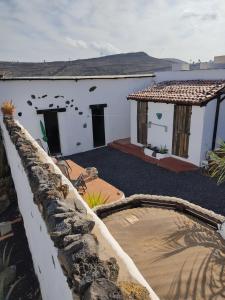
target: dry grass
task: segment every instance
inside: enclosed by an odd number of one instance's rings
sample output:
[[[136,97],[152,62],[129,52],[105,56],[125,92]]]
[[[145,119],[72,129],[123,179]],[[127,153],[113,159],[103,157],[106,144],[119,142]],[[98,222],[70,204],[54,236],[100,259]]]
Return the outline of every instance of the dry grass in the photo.
[[[15,107],[12,102],[12,99],[11,101],[9,100],[4,102],[3,103],[1,107],[1,110],[4,116],[5,115],[13,115],[13,114],[15,111]]]

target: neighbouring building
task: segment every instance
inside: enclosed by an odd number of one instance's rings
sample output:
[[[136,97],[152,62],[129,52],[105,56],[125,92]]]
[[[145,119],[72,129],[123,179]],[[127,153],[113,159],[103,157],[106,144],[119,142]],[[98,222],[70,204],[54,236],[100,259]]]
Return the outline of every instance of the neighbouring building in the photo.
[[[73,77],[36,77],[0,78],[1,103],[6,100],[12,100],[16,107],[16,117],[44,147],[47,150],[52,154],[57,154],[68,155],[93,149],[105,145],[117,139],[129,137],[130,127],[129,104],[125,99],[128,94],[139,89],[145,88],[152,83],[154,75],[150,74],[143,75],[105,76]]]
[[[215,148],[216,142],[219,138],[225,139],[225,130],[224,125],[225,121],[224,106],[225,80],[171,80],[169,81],[163,81],[139,92],[131,93],[127,98],[131,103],[131,143],[141,146],[151,145],[151,147],[162,147],[168,149],[168,155],[185,160],[199,166],[205,158],[208,151]]]

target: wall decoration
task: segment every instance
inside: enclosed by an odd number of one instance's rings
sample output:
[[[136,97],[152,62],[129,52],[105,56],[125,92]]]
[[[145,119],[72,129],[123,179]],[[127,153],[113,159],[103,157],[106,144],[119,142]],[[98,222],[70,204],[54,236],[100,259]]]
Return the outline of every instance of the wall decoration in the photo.
[[[160,120],[162,117],[162,113],[156,113],[157,118]]]
[[[32,99],[35,99],[36,97],[33,93],[31,96]]]
[[[89,92],[93,92],[97,87],[95,86],[93,86],[89,88]]]
[[[83,113],[84,112],[79,112],[79,115],[82,115]]]
[[[36,111],[38,108],[39,107],[35,107]]]
[[[73,104],[71,104],[70,107],[73,107]]]
[[[53,97],[55,98],[59,98],[59,97],[63,98],[65,97],[61,95],[57,95]]]
[[[59,105],[57,105],[57,108],[59,108]]]
[[[64,103],[69,104],[70,104],[70,101],[68,100]]]
[[[49,107],[53,107],[53,104],[49,104]]]
[[[32,106],[32,103],[29,99],[27,102],[28,105]]]
[[[82,144],[79,142],[77,142],[76,145],[79,146]]]
[[[83,126],[83,128],[87,128],[87,123],[84,123]]]
[[[47,94],[46,94],[41,97],[42,98],[48,97],[47,96]]]
[[[72,99],[71,102],[74,102],[74,99]]]
[[[78,107],[75,107],[76,112],[78,109]]]
[[[18,116],[22,117],[20,116],[22,116],[22,112],[18,112]]]
[[[38,99],[41,99],[41,97],[38,97]]]

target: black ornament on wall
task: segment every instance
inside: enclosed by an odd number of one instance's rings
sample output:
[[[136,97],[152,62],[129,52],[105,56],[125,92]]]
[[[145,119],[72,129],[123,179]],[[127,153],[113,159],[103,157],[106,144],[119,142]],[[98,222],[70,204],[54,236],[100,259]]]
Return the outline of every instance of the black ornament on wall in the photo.
[[[78,107],[75,107],[76,112],[78,109]]]
[[[79,146],[82,144],[79,142],[77,142],[76,145]]]
[[[31,96],[32,99],[35,99],[36,97],[33,93]]]
[[[79,115],[83,115],[83,112],[79,112]]]
[[[69,104],[70,104],[70,101],[68,100],[64,103]]]
[[[53,107],[53,104],[49,104],[49,107]]]
[[[87,124],[85,122],[83,125],[83,128],[87,128]]]
[[[18,116],[21,117],[22,116],[22,112],[18,112]]]
[[[97,87],[95,86],[93,86],[89,88],[89,92],[93,92]]]
[[[32,103],[29,99],[27,102],[28,105],[32,106]]]
[[[41,97],[43,98],[47,97],[47,94],[46,94]]]

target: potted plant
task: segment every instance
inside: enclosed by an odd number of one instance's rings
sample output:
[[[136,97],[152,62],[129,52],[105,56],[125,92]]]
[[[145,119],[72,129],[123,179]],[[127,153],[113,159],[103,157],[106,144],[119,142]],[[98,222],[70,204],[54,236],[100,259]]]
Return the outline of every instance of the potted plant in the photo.
[[[152,150],[151,144],[148,144],[144,149],[144,154],[148,156],[152,156],[154,151],[155,150]]]
[[[150,143],[144,150],[144,153],[149,156],[156,158],[157,153],[159,152],[159,148],[155,146],[153,148]]]
[[[13,115],[15,111],[15,107],[12,102],[12,99],[11,101],[7,101],[3,102],[2,106],[1,107],[1,112],[2,112],[4,116],[11,116]]]
[[[160,147],[158,152],[156,153],[156,157],[157,159],[161,159],[167,157],[168,157],[168,147],[167,149],[166,144],[163,148],[163,146]]]

